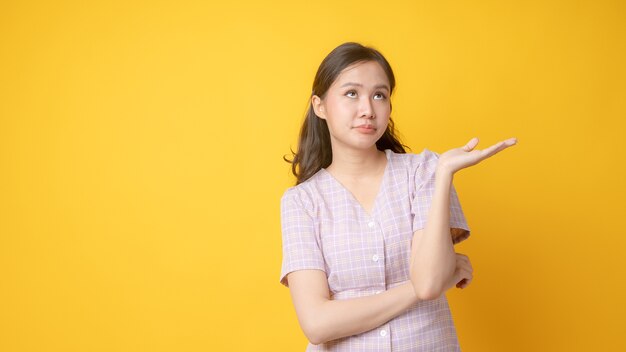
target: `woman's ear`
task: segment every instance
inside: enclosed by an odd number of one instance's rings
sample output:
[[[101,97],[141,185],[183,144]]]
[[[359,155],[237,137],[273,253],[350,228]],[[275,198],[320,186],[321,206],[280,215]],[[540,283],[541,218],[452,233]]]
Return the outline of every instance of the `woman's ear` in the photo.
[[[319,117],[319,118],[326,119],[326,116],[324,112],[324,108],[322,102],[322,101],[317,95],[313,95],[311,98],[311,102],[315,115]]]

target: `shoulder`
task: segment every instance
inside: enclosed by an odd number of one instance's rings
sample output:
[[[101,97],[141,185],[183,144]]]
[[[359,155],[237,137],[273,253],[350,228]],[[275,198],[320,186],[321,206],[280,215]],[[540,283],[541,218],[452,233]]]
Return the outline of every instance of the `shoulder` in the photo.
[[[320,187],[322,187],[323,170],[319,170],[316,174],[304,182],[286,189],[281,198],[281,204],[284,206],[288,204],[297,205],[311,212],[313,211],[317,199],[320,192]]]
[[[394,168],[405,168],[409,170],[416,171],[419,169],[430,169],[437,164],[440,154],[429,149],[425,148],[419,153],[396,153],[390,150],[386,150],[389,156],[389,160],[391,161]]]

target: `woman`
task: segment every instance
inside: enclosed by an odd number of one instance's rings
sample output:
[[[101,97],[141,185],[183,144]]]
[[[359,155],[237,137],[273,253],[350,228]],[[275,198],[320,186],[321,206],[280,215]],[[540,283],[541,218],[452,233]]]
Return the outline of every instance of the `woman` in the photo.
[[[289,287],[300,326],[309,340],[307,351],[459,351],[459,345],[445,293],[451,287],[465,288],[472,281],[472,268],[468,256],[455,252],[453,245],[469,237],[470,233],[452,182],[454,173],[479,162],[516,143],[515,137],[482,150],[475,150],[479,139],[473,138],[464,146],[439,154],[426,149],[420,154],[407,153],[395,135],[390,115],[392,109],[390,99],[396,82],[389,63],[377,50],[354,43],[345,43],[334,49],[322,62],[314,80],[310,106],[302,128],[297,152],[291,161],[297,184],[286,191],[281,200],[281,217],[283,248],[281,283]]]

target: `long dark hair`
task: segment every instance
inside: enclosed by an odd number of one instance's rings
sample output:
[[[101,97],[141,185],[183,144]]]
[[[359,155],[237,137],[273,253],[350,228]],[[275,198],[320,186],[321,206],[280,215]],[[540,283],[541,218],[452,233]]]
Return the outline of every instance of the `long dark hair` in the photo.
[[[289,160],[284,156],[284,160],[292,164],[292,171],[297,179],[296,184],[300,184],[310,178],[322,168],[328,167],[332,161],[331,139],[326,121],[316,116],[310,102],[304,122],[301,128],[297,153],[292,151],[293,159]],[[378,62],[385,72],[390,84],[390,96],[395,88],[395,77],[389,63],[378,50],[353,42],[346,42],[332,50],[321,63],[316,74],[313,84],[311,96],[316,95],[323,99],[329,88],[343,69],[355,63],[373,61]],[[390,117],[386,131],[376,143],[377,150],[390,149],[397,153],[406,153],[404,146],[395,135],[394,123]]]

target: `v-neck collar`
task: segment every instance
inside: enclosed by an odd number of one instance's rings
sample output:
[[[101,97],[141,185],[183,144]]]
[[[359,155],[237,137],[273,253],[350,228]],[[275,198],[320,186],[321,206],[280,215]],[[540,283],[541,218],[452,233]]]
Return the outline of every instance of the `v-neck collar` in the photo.
[[[372,206],[371,213],[366,210],[361,202],[359,202],[351,191],[349,190],[338,180],[329,172],[324,168],[322,168],[323,172],[327,174],[329,178],[341,188],[352,200],[361,210],[369,218],[373,218],[377,212],[379,203],[383,193],[385,189],[385,183],[389,172],[391,160],[391,149],[386,149],[384,150],[387,160],[383,176],[380,182],[379,189],[375,198]]]

